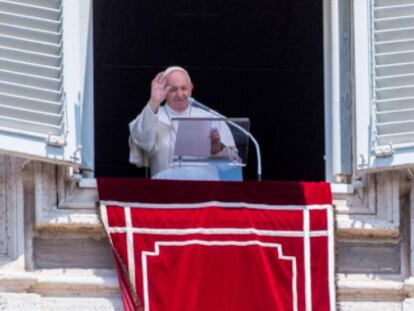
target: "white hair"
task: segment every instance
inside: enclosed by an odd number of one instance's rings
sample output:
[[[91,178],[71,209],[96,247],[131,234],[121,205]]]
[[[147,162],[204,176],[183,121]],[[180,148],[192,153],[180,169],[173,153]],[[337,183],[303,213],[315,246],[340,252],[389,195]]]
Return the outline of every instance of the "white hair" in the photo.
[[[166,68],[163,73],[163,77],[165,77],[171,73],[175,71],[179,71],[183,72],[186,76],[189,82],[191,83],[191,79],[188,73],[184,68],[177,66],[171,66],[167,68]]]

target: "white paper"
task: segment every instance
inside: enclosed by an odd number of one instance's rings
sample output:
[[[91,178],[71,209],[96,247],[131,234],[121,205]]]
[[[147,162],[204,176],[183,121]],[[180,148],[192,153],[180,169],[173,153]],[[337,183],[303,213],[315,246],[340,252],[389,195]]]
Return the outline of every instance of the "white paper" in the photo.
[[[189,118],[188,120],[179,120],[178,123],[176,138],[174,153],[174,156],[185,157],[206,158],[210,156],[211,142],[209,137],[212,126],[212,121],[208,120],[193,119]]]

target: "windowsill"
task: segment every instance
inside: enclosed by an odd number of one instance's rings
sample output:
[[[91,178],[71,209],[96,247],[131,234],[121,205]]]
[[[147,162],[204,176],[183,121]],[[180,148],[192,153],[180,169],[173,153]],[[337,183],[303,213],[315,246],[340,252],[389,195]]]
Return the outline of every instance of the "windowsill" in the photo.
[[[331,189],[332,193],[337,194],[353,194],[354,192],[354,188],[352,184],[346,184],[332,183],[331,185]],[[86,179],[82,179],[79,183],[79,188],[83,189],[90,188],[97,188],[97,186],[96,179],[92,178],[84,178]]]
[[[58,208],[50,208],[41,213],[42,217],[36,221],[39,227],[72,227],[77,228],[80,224],[85,228],[97,230],[101,230],[101,223],[96,203],[98,201],[97,182],[95,178],[86,178],[80,180],[78,189],[74,191],[60,204]],[[331,184],[332,193],[335,196],[353,195],[354,191],[354,187],[350,184]]]
[[[331,186],[331,190],[333,194],[353,194],[354,192],[354,187],[352,184],[348,184],[332,183]]]
[[[97,183],[95,178],[82,178],[79,183],[79,188],[97,188]]]

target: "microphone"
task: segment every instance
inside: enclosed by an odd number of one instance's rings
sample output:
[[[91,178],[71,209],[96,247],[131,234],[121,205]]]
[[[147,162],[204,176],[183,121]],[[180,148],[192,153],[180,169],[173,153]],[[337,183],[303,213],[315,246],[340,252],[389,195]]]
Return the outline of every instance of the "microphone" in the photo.
[[[230,120],[226,120],[227,123],[234,127],[238,129],[246,135],[248,136],[255,146],[257,159],[257,180],[261,181],[262,179],[262,173],[261,154],[260,147],[257,141],[253,135],[248,131],[239,125],[234,122]],[[216,116],[227,119],[224,115],[209,107],[199,102],[190,96],[188,99],[190,105],[193,105],[197,107],[207,111]]]

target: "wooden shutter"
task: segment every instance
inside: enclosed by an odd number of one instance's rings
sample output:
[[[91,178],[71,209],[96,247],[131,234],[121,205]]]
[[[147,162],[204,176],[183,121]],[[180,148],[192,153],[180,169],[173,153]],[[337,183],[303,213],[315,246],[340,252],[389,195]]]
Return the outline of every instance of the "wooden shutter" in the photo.
[[[66,155],[65,150],[67,143],[66,137],[68,129],[65,98],[63,87],[64,70],[63,57],[63,9],[61,0],[0,0],[0,148],[1,152],[15,153],[20,155],[54,161],[75,161]]]
[[[357,140],[357,161],[359,169],[379,169],[410,165],[414,164],[414,0],[368,0],[366,22],[362,21],[363,14],[356,12],[355,17],[361,20],[356,22],[358,27],[367,27],[368,30],[355,29],[356,86]],[[368,51],[361,50],[364,44],[360,44],[364,38],[369,42]],[[367,71],[367,79],[357,76],[362,75]],[[369,88],[365,93],[361,88]],[[357,114],[364,114],[369,116],[362,116]]]

